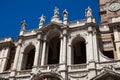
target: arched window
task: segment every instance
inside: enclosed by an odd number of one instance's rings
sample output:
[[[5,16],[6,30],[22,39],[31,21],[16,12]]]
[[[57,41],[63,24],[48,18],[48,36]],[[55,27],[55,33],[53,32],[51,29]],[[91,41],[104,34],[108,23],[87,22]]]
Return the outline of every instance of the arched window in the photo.
[[[11,49],[10,47],[10,52],[8,56],[8,60],[6,65],[6,69],[4,70],[10,70],[12,68],[14,60],[15,54],[15,49],[17,48],[13,47]]]
[[[27,46],[24,52],[24,54],[22,64],[22,69],[24,70],[28,69],[32,69],[32,68],[34,61],[35,51],[35,47],[32,45],[28,45],[30,46]]]
[[[86,63],[86,46],[84,38],[78,37],[76,37],[72,42],[72,47],[73,61],[72,60],[73,64],[79,64]]]
[[[49,46],[48,51],[48,57],[47,64],[58,64],[59,62],[60,46],[60,42],[59,33],[55,32],[53,32],[49,35],[48,39],[49,37],[49,41],[48,46]]]

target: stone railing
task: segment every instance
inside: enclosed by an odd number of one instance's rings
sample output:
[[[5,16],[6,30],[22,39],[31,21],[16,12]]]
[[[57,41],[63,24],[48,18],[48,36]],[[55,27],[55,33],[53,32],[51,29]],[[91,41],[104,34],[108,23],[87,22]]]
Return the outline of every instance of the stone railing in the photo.
[[[47,70],[58,69],[59,65],[58,64],[55,64],[51,65],[47,65],[38,67],[41,69],[39,70]]]
[[[34,30],[26,30],[23,35],[26,36],[32,35],[37,33],[38,30],[36,29],[32,29]]]
[[[70,65],[68,66],[68,70],[75,70],[86,69],[87,68],[87,64],[78,64],[74,65]]]
[[[72,26],[73,25],[86,23],[86,20],[84,19],[82,20],[78,20],[69,22],[69,25]]]
[[[0,77],[8,78],[10,75],[10,71],[5,71],[1,73],[0,72]]]
[[[32,70],[31,69],[29,70],[25,70],[17,71],[17,75],[29,75],[30,74]]]
[[[108,67],[111,66],[115,68],[120,68],[120,60],[111,60],[113,61],[100,62],[96,63],[97,68],[100,69],[104,67]]]

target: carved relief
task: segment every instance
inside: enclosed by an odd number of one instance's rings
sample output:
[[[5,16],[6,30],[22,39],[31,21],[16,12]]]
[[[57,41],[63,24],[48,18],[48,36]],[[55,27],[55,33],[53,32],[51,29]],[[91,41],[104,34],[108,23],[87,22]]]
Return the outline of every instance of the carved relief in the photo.
[[[80,78],[87,77],[88,73],[87,75],[87,72],[78,72],[80,73],[75,73],[69,74],[69,77],[74,78]]]

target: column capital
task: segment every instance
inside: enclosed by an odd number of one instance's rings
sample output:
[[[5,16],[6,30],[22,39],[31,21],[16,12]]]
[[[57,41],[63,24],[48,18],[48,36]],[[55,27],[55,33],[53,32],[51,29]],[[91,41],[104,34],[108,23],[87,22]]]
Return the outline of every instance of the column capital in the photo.
[[[37,38],[38,41],[41,40],[42,36],[43,35],[39,34],[38,33]]]
[[[63,39],[63,34],[61,34],[60,37],[60,39]]]
[[[93,29],[90,25],[88,28],[88,33],[92,33],[93,31]]]
[[[18,42],[17,46],[21,46],[23,44]]]

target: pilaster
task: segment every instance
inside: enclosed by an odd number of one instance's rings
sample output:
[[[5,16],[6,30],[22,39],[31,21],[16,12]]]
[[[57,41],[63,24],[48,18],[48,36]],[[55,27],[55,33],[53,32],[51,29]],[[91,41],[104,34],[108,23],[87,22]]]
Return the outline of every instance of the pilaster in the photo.
[[[4,48],[2,52],[2,59],[1,72],[3,72],[6,68],[6,66],[9,58],[10,52],[10,48],[8,47],[6,48]]]
[[[120,41],[119,37],[118,28],[116,27],[115,26],[113,30],[114,36],[114,40],[117,53],[118,59],[120,59]]]
[[[96,66],[95,61],[89,61],[87,68],[88,68],[88,80],[89,80],[97,75],[96,70]]]
[[[98,60],[99,57],[98,56],[98,44],[99,44],[97,40],[99,40],[97,38],[97,34],[96,30],[94,30],[93,35],[93,40],[94,44],[93,42],[94,54],[94,61],[98,62],[99,58]]]
[[[63,31],[63,36],[61,40],[62,42],[61,41],[61,46],[60,49],[61,47],[60,59],[59,72],[60,72],[62,77],[66,80],[67,80],[67,28],[64,28]]]
[[[41,34],[38,35],[38,40],[37,38],[38,42],[36,48],[35,56],[34,61],[34,67],[38,66],[39,56],[40,56],[40,52],[41,40]]]
[[[12,70],[11,69],[10,79],[13,80],[15,79],[16,71],[18,63],[20,52],[21,48],[21,44],[22,40],[20,39],[18,42],[17,49],[16,50],[15,57]]]
[[[88,28],[88,36],[87,40],[88,38],[87,43],[87,64],[89,61],[93,61],[94,59],[94,54],[93,41],[93,36],[92,27],[90,25]]]
[[[67,65],[71,65],[72,63],[72,59],[73,61],[72,57],[73,59],[72,53],[73,55],[72,50],[72,45],[68,45],[68,49],[67,56],[67,63],[68,61]]]

